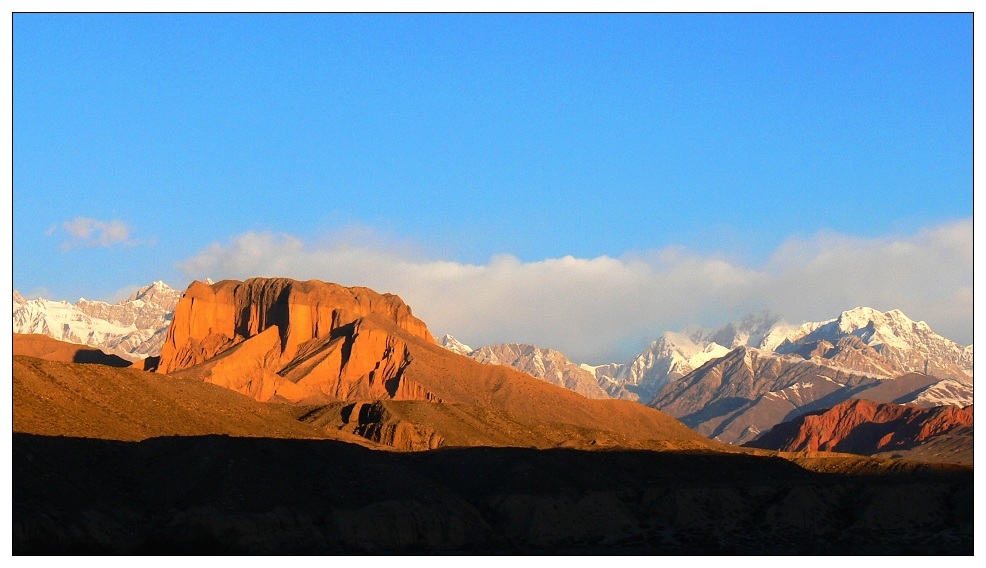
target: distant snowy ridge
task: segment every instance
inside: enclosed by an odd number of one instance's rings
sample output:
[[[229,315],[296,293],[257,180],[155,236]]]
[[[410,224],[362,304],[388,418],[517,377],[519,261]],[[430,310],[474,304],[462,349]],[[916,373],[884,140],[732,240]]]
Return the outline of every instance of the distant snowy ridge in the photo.
[[[162,282],[157,281],[140,289],[127,299],[114,304],[105,302],[80,299],[74,304],[64,301],[52,301],[42,298],[27,301],[18,291],[13,291],[13,333],[26,334],[39,334],[63,341],[97,347],[108,353],[115,354],[130,360],[138,360],[160,353],[174,309],[182,293],[171,288]]]
[[[695,327],[678,332],[665,332],[628,363],[611,363],[603,365],[576,365],[583,371],[591,374],[600,388],[614,397],[649,402],[668,385],[741,347],[755,349],[765,357],[774,357],[786,362],[809,361],[837,372],[878,379],[890,379],[909,372],[924,372],[926,363],[929,376],[961,382],[964,388],[950,388],[947,382],[927,393],[921,401],[965,401],[972,382],[973,345],[963,346],[934,333],[926,323],[912,321],[899,310],[885,312],[858,306],[831,320],[790,324],[777,315],[767,312],[756,313],[714,329]],[[547,371],[542,358],[495,358],[490,351],[503,352],[503,344],[474,349],[446,335],[439,343],[449,349],[487,363],[506,364],[545,380]],[[557,384],[564,384],[566,380],[548,378]],[[566,382],[585,384],[569,377]]]
[[[460,342],[454,337],[446,333],[438,342],[439,345],[451,351],[459,354],[468,356],[473,350],[470,346]]]
[[[908,372],[924,372],[926,363],[928,374],[938,377],[949,377],[971,385],[973,374],[973,347],[960,345],[937,334],[923,321],[915,322],[896,309],[884,312],[865,307],[858,307],[844,312],[834,319],[816,324],[812,331],[800,337],[789,338],[775,349],[779,353],[795,353],[815,359],[829,360],[858,371],[882,372],[885,376],[895,376]]]
[[[475,349],[457,340],[452,335],[446,335],[437,341],[442,347],[485,364],[506,365],[539,379],[573,391],[589,398],[619,398],[631,400],[638,400],[636,396],[626,390],[613,379],[597,369],[607,369],[607,366],[594,367],[586,365],[578,365],[556,350],[518,343],[489,345]]]

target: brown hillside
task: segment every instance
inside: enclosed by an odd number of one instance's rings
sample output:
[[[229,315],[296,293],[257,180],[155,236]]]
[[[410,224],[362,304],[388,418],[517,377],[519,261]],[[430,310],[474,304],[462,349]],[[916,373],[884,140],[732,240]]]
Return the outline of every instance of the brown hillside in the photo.
[[[251,437],[296,438],[336,438],[354,442],[360,438],[340,432],[326,433],[299,422],[281,406],[261,404],[225,389],[195,381],[184,381],[137,370],[49,361],[15,354],[13,361],[13,431],[18,433],[134,441],[160,436],[186,436],[214,434]]]
[[[15,334],[13,336],[13,355],[21,355],[40,358],[52,361],[100,364],[115,367],[126,367],[133,363],[115,355],[107,354],[100,350],[92,347],[60,341],[43,335],[35,334]]]

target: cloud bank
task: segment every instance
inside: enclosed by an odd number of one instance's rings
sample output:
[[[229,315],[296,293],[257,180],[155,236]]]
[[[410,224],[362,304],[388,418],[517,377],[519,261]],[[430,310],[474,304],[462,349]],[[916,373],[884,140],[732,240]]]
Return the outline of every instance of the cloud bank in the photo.
[[[689,324],[719,325],[753,311],[769,309],[792,323],[835,318],[842,311],[861,305],[883,310],[898,308],[913,319],[924,320],[937,332],[966,345],[973,340],[973,223],[970,219],[922,229],[914,234],[881,238],[862,238],[831,233],[784,242],[761,266],[747,266],[676,247],[616,258],[605,256],[587,259],[568,256],[525,263],[510,255],[495,256],[487,264],[469,264],[416,257],[406,250],[374,239],[368,244],[342,236],[315,245],[288,234],[249,231],[224,244],[213,244],[177,266],[188,278],[243,279],[255,276],[281,276],[363,286],[400,295],[437,335],[450,333],[475,347],[496,342],[528,342],[561,350],[578,362],[626,361],[663,331],[677,330]]]
[[[64,222],[61,227],[67,234],[67,239],[61,244],[63,251],[79,247],[111,247],[115,245],[134,246],[140,243],[131,238],[131,229],[125,222],[118,220],[103,221],[86,217],[77,217],[69,221]],[[54,228],[49,230],[46,234],[53,234]]]

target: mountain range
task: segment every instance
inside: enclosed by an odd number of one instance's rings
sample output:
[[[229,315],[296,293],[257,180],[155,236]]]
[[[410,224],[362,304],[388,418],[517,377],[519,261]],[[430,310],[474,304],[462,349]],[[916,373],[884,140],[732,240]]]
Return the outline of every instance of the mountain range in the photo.
[[[809,455],[726,444],[695,432],[662,410],[627,400],[591,399],[503,364],[485,364],[439,346],[422,320],[398,296],[318,281],[259,278],[244,281],[192,282],[176,304],[159,355],[133,363],[37,334],[13,335],[12,537],[14,554],[91,553],[165,554],[322,553],[723,553],[971,553],[973,548],[972,467],[940,459],[934,464],[836,453]],[[501,352],[504,359],[543,369],[546,374],[607,369],[570,365],[548,350],[518,348]],[[743,351],[738,349],[669,384],[666,388]]]
[[[485,364],[506,366],[589,398],[635,400],[671,414],[704,435],[731,443],[747,443],[779,423],[855,398],[866,397],[879,402],[914,403],[924,406],[950,405],[965,406],[972,403],[973,346],[962,346],[933,332],[925,322],[915,322],[898,310],[883,312],[859,306],[830,320],[793,325],[766,311],[710,330],[698,327],[662,334],[630,362],[593,365],[576,363],[557,350],[528,344],[493,344],[474,349],[447,334],[436,342],[446,349]],[[161,372],[176,372],[193,362],[202,362],[230,346],[271,357],[278,339],[269,334],[240,348],[233,332],[222,338],[199,338],[194,348],[165,342],[181,293],[157,281],[115,305],[81,299],[75,304],[40,299],[29,301],[14,292],[14,330],[92,346],[131,360],[162,355]],[[331,364],[342,368],[340,357],[312,356],[290,369],[293,379],[272,378],[286,370],[252,363],[248,374],[230,362],[213,361],[208,372],[213,382],[227,384],[260,400],[275,396],[288,400],[343,397],[356,392],[379,394],[387,381],[398,381],[406,361],[393,352],[379,370],[375,384],[308,387],[313,380],[297,378]],[[368,341],[374,333],[353,331],[352,340]],[[294,357],[290,349],[275,356],[283,362]]]

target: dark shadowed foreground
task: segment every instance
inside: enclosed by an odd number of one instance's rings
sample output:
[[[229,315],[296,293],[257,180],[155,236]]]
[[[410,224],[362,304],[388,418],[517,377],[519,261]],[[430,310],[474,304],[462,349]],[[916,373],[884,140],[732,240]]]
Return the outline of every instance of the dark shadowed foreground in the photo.
[[[380,451],[338,441],[207,436],[166,437],[130,442],[13,433],[13,554],[103,553],[110,554],[470,553],[635,554],[973,554],[973,469],[851,458],[852,468],[831,457],[832,467],[844,473],[818,473],[827,469],[825,459],[805,460],[811,472],[788,460],[765,456],[690,452],[543,450],[516,448],[463,448],[414,453]]]

